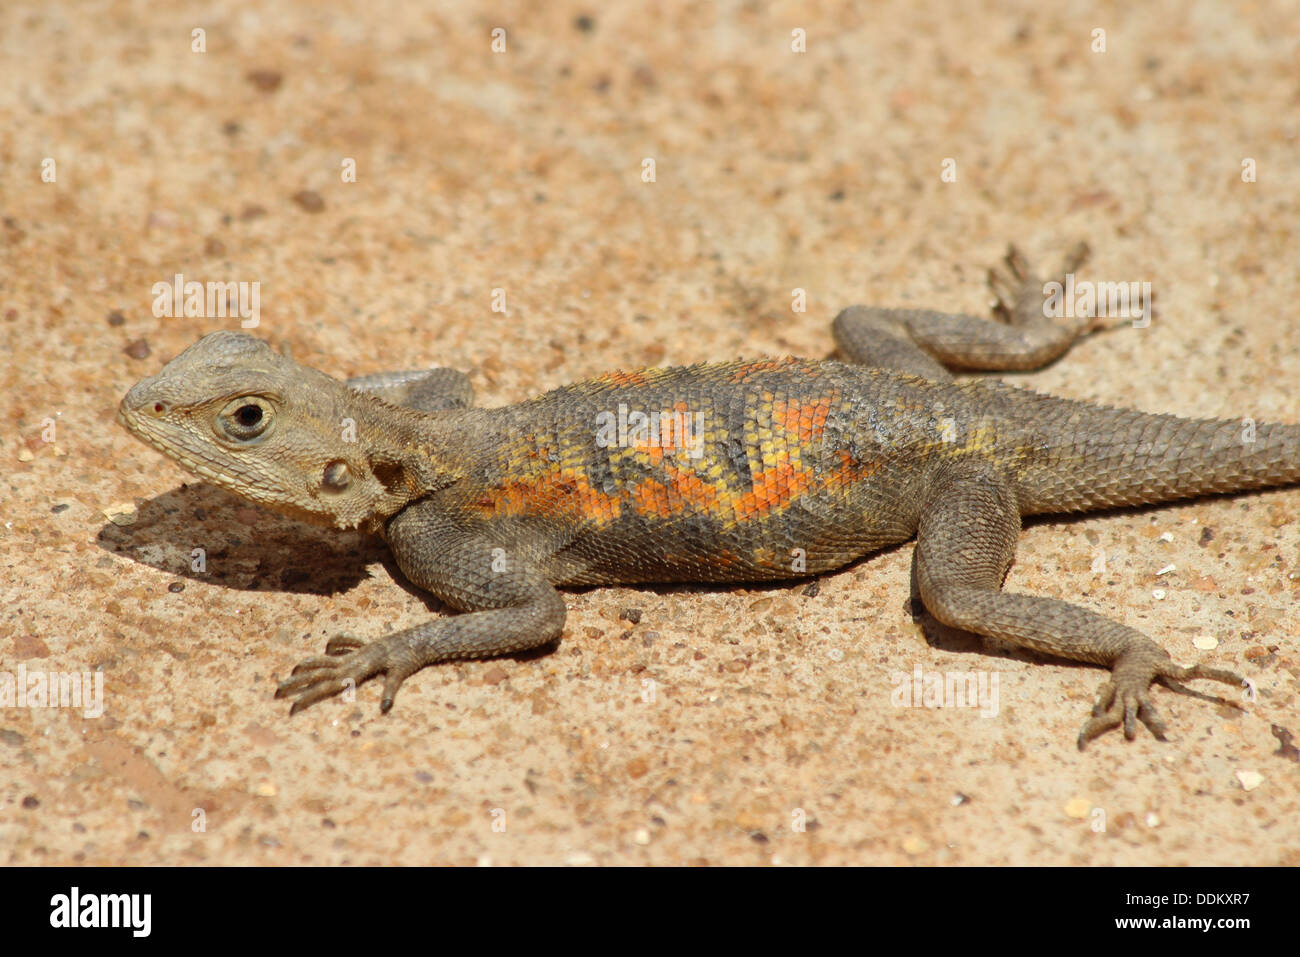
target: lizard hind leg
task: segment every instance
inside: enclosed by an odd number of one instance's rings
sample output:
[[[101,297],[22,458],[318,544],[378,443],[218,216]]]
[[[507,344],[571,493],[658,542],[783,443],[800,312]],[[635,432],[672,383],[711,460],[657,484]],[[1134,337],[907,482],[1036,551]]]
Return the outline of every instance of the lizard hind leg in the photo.
[[[1092,715],[1078,737],[1079,748],[1106,730],[1122,726],[1126,737],[1133,739],[1139,720],[1159,739],[1165,739],[1166,726],[1148,693],[1155,680],[1176,691],[1219,701],[1182,686],[1183,680],[1206,679],[1235,684],[1242,681],[1235,673],[1202,665],[1178,667],[1163,648],[1135,629],[1059,599],[1001,592],[1001,583],[1012,559],[1021,524],[1014,485],[993,465],[972,459],[943,464],[929,482],[919,524],[916,551],[916,574],[922,601],[933,616],[947,625],[1055,655],[1110,667],[1113,674],[1102,688]]]
[[[1032,273],[1026,259],[1012,247],[1005,258],[1006,269],[989,273],[989,282],[997,298],[993,319],[973,315],[926,310],[852,306],[842,311],[833,321],[833,335],[841,354],[852,362],[916,374],[935,381],[952,381],[951,370],[1022,370],[1039,368],[1061,356],[1081,337],[1113,323],[1088,316],[1060,319],[1046,315],[1047,286]],[[1087,247],[1080,242],[1066,257],[1065,272],[1072,272],[1086,259]]]

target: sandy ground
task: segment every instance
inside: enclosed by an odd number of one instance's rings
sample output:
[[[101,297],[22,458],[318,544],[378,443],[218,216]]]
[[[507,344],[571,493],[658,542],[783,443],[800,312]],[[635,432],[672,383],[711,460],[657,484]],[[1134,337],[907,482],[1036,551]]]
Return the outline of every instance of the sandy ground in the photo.
[[[1259,700],[1245,712],[1156,690],[1173,732],[1169,742],[1109,735],[1080,755],[1073,742],[1104,673],[962,638],[929,642],[908,611],[909,544],[820,580],[767,588],[596,589],[571,594],[564,640],[553,653],[432,668],[407,682],[391,715],[380,717],[376,685],[289,719],[274,682],[342,630],[373,638],[442,611],[399,582],[380,542],[298,526],[197,482],[114,424],[121,394],[205,332],[239,326],[237,317],[154,315],[154,283],[185,280],[260,283],[259,334],[304,362],[340,376],[437,363],[470,371],[483,404],[504,404],[607,369],[775,354],[829,355],[831,316],[853,301],[984,311],[983,273],[1012,239],[1042,263],[1082,237],[1096,250],[1087,278],[1152,283],[1160,311],[1152,324],[1092,337],[1051,369],[1004,378],[1058,394],[1187,415],[1300,420],[1296,339],[1300,13],[1292,3],[1043,4],[1020,2],[777,5],[455,4],[164,4],[122,0],[93,4],[6,3],[0,11],[0,348],[5,356],[0,401],[0,671],[102,672],[104,712],[11,705],[0,710],[0,860],[10,863],[1300,864],[1300,764],[1280,752],[1270,724],[1300,732],[1299,491],[1281,491],[1029,526],[1007,587],[1077,601],[1147,630],[1184,663],[1205,655],[1254,679]],[[895,705],[894,677],[917,670],[997,677],[998,713]]]

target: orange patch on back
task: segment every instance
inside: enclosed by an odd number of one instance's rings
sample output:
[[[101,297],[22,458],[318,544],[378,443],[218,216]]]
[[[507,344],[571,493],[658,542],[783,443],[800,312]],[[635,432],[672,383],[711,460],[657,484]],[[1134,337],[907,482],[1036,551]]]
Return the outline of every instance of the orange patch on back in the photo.
[[[737,520],[744,521],[763,516],[787,506],[791,502],[809,491],[811,479],[810,472],[787,461],[776,466],[754,474],[752,490],[736,496],[731,505]]]
[[[646,479],[632,488],[629,494],[630,503],[640,513],[666,519],[688,512],[716,513],[719,499],[719,490],[691,471],[670,466],[665,469],[667,482],[656,479]]]
[[[603,524],[617,519],[621,513],[621,503],[618,497],[609,495],[591,486],[585,475],[570,468],[525,479],[509,481],[475,500],[473,505],[486,516],[514,516],[532,514],[563,516],[573,519]]]
[[[676,513],[669,487],[654,479],[646,479],[631,488],[629,494],[630,504],[638,513],[667,519]]]
[[[797,400],[775,401],[772,408],[773,422],[797,438],[799,445],[808,445],[821,441],[831,406],[832,400],[828,395]]]
[[[685,504],[710,512],[716,509],[719,496],[719,489],[690,471],[672,469],[670,473],[673,491]]]

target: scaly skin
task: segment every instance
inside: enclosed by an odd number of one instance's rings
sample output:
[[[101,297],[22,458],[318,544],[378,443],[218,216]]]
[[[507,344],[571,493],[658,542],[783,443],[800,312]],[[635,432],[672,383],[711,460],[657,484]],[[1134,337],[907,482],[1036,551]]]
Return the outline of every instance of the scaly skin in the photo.
[[[1181,682],[1195,677],[1240,684],[1237,674],[1203,665],[1179,667],[1158,644],[1130,627],[1064,601],[1002,592],[1024,515],[1131,505],[1300,482],[1300,426],[1260,425],[1249,443],[1238,421],[1194,421],[1059,399],[989,382],[955,383],[947,368],[1029,368],[1051,361],[1100,324],[1086,320],[1056,323],[1042,317],[1042,286],[1012,251],[1008,274],[994,277],[1002,322],[933,312],[852,307],[835,319],[840,352],[859,363],[776,359],[614,373],[498,409],[472,409],[469,382],[453,370],[368,376],[345,383],[298,365],[251,336],[223,331],[205,337],[127,393],[118,417],[131,432],[193,471],[238,494],[303,520],[382,534],[409,580],[466,614],[436,619],[368,644],[343,636],[293,670],[276,695],[295,697],[293,713],[382,673],[384,712],[404,679],[428,664],[518,651],[558,640],[566,608],[555,586],[676,581],[727,582],[782,579],[830,571],[882,547],[916,537],[915,576],[926,609],[944,624],[1113,669],[1078,745],[1117,725],[1132,739],[1139,719],[1162,739],[1166,730],[1148,695],[1152,681],[1192,694]],[[637,413],[676,416],[661,429],[638,428]]]

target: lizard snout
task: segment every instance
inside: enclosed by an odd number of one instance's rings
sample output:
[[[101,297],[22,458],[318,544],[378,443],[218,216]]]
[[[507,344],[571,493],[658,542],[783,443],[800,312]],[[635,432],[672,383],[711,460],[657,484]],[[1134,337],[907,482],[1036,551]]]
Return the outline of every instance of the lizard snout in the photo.
[[[133,418],[140,415],[159,416],[165,415],[169,409],[168,403],[157,397],[154,388],[158,376],[153,376],[141,380],[128,391],[119,405],[117,417],[120,423],[127,424]]]

